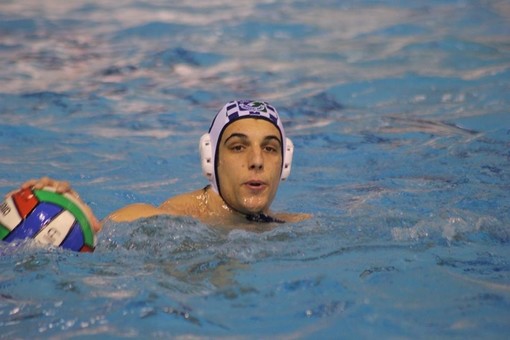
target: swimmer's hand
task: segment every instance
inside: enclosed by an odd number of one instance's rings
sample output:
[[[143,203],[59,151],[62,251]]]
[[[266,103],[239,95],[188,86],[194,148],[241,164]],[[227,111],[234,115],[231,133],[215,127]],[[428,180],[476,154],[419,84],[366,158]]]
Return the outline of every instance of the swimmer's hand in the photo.
[[[96,233],[100,231],[102,227],[102,223],[97,219],[93,213],[91,208],[83,201],[75,190],[73,190],[69,182],[65,181],[59,181],[47,177],[43,177],[38,179],[31,179],[25,182],[21,185],[19,189],[13,191],[7,194],[6,197],[11,195],[17,191],[29,188],[37,189],[41,189],[45,187],[50,187],[54,188],[56,192],[62,194],[67,193],[71,195],[79,201],[84,207],[84,212],[90,222],[93,229]]]

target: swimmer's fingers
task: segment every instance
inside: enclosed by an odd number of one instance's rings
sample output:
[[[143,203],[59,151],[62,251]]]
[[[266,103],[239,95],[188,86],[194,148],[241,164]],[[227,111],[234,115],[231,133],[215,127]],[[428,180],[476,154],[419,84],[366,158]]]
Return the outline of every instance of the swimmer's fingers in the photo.
[[[40,180],[37,179],[31,179],[21,184],[20,189],[24,189],[32,187]]]
[[[6,199],[19,191],[24,189],[33,187],[39,180],[37,179],[30,179],[21,184],[20,187],[11,191],[6,194],[5,194],[4,198]]]
[[[47,177],[43,177],[38,179],[32,179],[28,180],[21,184],[19,188],[11,191],[6,194],[5,197],[6,198],[19,191],[19,190],[23,190],[29,188],[37,189],[41,189],[45,187],[50,187],[54,188],[57,193],[69,193],[79,199],[77,192],[72,189],[70,184],[66,181],[60,181]]]
[[[60,181],[47,177],[43,177],[38,179],[31,179],[25,182],[21,185],[21,189],[31,188],[36,189],[41,189],[45,187],[51,187],[55,189],[59,193],[65,193],[69,192],[69,193],[73,194],[74,190],[71,189],[69,182],[65,181]]]
[[[13,190],[4,195],[4,199],[6,199],[11,196],[15,193],[19,191],[19,189],[15,189],[17,190]]]
[[[85,213],[89,219],[95,232],[100,231],[102,227],[102,223],[96,218],[91,208],[83,201],[79,195],[71,186],[69,182],[56,180],[48,177],[43,177],[38,179],[31,179],[24,182],[19,188],[8,193],[5,197],[6,198],[17,192],[21,189],[21,190],[29,188],[38,189],[42,189],[45,187],[50,187],[54,188],[56,192],[61,194],[68,193],[75,197],[78,201],[82,203],[85,208]]]

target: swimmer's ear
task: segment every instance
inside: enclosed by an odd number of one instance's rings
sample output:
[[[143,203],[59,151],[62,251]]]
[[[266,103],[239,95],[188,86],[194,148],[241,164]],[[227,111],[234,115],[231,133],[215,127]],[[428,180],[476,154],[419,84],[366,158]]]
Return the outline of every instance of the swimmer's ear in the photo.
[[[290,174],[294,148],[293,142],[288,138],[286,138],[286,144],[285,148],[283,164],[281,176],[281,180],[286,180]]]
[[[201,159],[201,163],[203,174],[211,181],[214,171],[214,166],[212,156],[212,147],[209,133],[205,133],[200,139],[199,146],[199,150]]]

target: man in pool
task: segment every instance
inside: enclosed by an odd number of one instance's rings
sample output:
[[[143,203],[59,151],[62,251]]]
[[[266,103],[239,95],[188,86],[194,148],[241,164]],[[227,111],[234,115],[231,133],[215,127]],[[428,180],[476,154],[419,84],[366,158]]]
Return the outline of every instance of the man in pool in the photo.
[[[290,172],[293,149],[292,142],[286,137],[282,122],[275,108],[266,102],[246,101],[237,100],[227,103],[215,116],[208,133],[202,136],[199,146],[203,171],[211,184],[202,189],[170,198],[157,207],[149,204],[139,203],[128,205],[110,214],[106,219],[118,222],[127,222],[158,215],[190,216],[208,224],[222,226],[248,226],[256,223],[269,223],[297,222],[309,218],[309,214],[274,213],[270,211],[270,206],[276,194],[280,180],[286,179]],[[80,198],[67,182],[57,181],[46,177],[40,179],[27,181],[21,188],[52,186],[59,192],[68,192]],[[87,206],[87,213],[96,231],[101,230],[101,224]]]

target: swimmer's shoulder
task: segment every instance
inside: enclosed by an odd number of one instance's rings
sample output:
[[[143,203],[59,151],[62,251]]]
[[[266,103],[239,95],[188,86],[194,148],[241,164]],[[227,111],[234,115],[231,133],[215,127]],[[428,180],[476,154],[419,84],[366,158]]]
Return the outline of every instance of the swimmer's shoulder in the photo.
[[[163,202],[158,208],[167,211],[171,212],[177,215],[183,215],[196,216],[200,211],[203,207],[206,200],[205,193],[205,189],[199,189],[194,191],[177,195],[170,198]]]
[[[311,218],[312,216],[311,214],[303,213],[293,213],[279,212],[281,213],[276,213],[275,212],[274,217],[280,220],[290,223],[295,223],[307,220]]]

